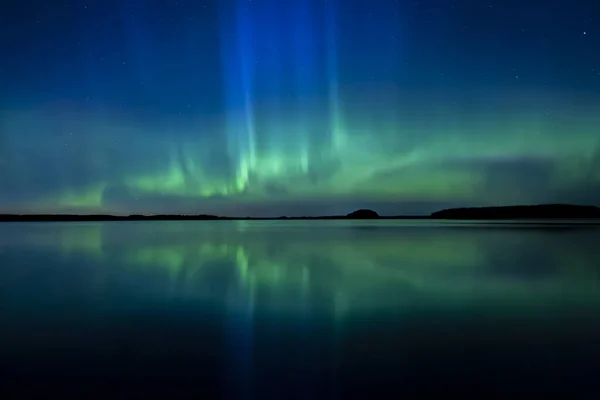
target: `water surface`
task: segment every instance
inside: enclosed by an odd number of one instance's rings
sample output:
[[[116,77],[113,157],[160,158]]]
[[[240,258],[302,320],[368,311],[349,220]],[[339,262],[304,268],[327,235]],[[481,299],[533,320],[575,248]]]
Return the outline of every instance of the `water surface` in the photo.
[[[485,385],[487,390],[590,392],[598,389],[597,372],[600,367],[600,227],[592,225],[529,223],[413,221],[220,221],[65,223],[0,223],[0,379],[3,385],[70,387],[119,387],[134,390],[164,388],[179,391],[199,390],[223,398],[340,398],[412,391],[471,389]]]

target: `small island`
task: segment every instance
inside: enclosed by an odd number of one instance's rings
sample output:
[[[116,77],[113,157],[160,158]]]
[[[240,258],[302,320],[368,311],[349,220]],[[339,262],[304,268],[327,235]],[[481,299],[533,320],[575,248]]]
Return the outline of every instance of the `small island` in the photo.
[[[373,219],[380,218],[380,217],[377,212],[367,209],[360,209],[346,215],[346,218],[353,219]]]
[[[600,208],[593,206],[572,205],[564,204],[546,204],[544,205],[527,205],[496,207],[453,208],[432,213],[430,218],[437,219],[487,220],[538,219],[593,219],[600,218]]]

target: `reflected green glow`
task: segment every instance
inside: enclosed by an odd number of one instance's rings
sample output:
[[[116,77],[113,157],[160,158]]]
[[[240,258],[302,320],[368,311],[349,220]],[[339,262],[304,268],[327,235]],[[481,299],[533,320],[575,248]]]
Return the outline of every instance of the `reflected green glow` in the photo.
[[[88,256],[100,259],[104,256],[102,234],[102,228],[100,224],[92,224],[70,225],[58,225],[55,234],[56,236],[51,240],[58,240],[60,251],[65,254],[84,254]]]
[[[267,301],[268,305],[286,308],[308,301],[326,301],[321,306],[349,312],[362,309],[395,307],[416,298],[439,299],[445,301],[474,301],[478,298],[537,301],[569,293],[582,297],[595,298],[600,291],[597,285],[598,272],[594,259],[594,247],[586,237],[566,236],[540,231],[511,232],[463,228],[450,231],[426,225],[430,222],[392,222],[372,225],[348,222],[239,222],[107,224],[60,225],[58,232],[49,228],[46,240],[41,240],[42,227],[36,241],[71,256],[93,256],[104,264],[121,268],[139,279],[148,274],[162,276],[165,293],[186,298],[224,297],[241,307],[245,301]],[[547,238],[562,242],[568,242],[569,246],[554,246]],[[530,277],[530,269],[541,270]]]

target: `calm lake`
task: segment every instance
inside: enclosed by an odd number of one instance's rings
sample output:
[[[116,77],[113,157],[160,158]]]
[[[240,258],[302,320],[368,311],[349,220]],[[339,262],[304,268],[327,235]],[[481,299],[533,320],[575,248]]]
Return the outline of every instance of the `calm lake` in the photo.
[[[59,223],[0,223],[0,381],[3,387],[92,387],[182,391],[198,390],[222,398],[363,398],[393,397],[407,391],[474,390],[485,385],[485,392],[591,392],[600,390],[600,226],[563,224],[557,225],[409,220],[405,221],[219,221]]]

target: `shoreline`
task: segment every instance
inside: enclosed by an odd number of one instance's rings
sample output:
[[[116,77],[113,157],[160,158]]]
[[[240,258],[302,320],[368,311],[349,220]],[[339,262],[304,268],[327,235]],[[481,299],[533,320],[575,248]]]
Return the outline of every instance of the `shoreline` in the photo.
[[[0,222],[37,222],[120,221],[271,221],[310,220],[434,220],[457,221],[527,221],[531,222],[540,221],[559,221],[596,220],[600,222],[600,208],[593,206],[572,205],[564,204],[545,204],[541,205],[527,205],[488,207],[456,208],[437,211],[427,215],[411,215],[381,216],[372,210],[360,209],[346,215],[320,216],[307,216],[297,217],[291,216],[269,217],[228,217],[205,214],[187,215],[165,214],[144,215],[140,214],[122,215],[98,214],[0,214]]]

